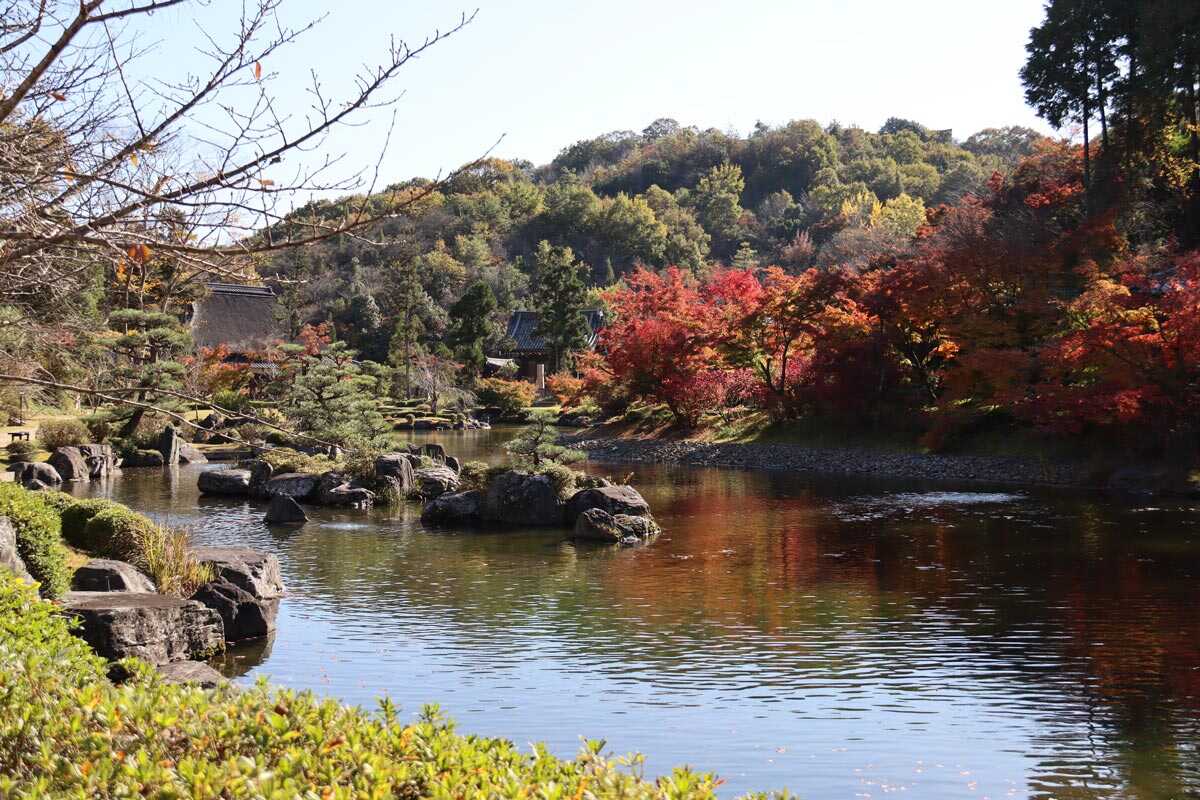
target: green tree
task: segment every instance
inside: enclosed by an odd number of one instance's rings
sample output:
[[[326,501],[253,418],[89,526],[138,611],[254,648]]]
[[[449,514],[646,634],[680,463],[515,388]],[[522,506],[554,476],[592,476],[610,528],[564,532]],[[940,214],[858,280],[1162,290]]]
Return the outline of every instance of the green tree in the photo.
[[[179,359],[191,349],[191,337],[175,315],[138,309],[120,309],[109,315],[108,330],[98,336],[97,343],[108,351],[112,358],[114,383],[135,390],[131,399],[170,410],[179,406],[178,400],[160,390],[181,390],[185,368]],[[145,408],[133,408],[119,433],[127,438],[135,432],[146,412]]]
[[[389,425],[377,408],[379,385],[377,377],[365,373],[356,360],[357,353],[342,342],[333,342],[317,353],[300,355],[299,368],[289,382],[283,398],[282,410],[296,428],[317,438],[353,449],[371,449],[381,446]]]
[[[441,310],[421,285],[420,263],[414,261],[394,265],[392,279],[394,284],[393,299],[395,310],[395,324],[389,344],[388,360],[397,370],[396,376],[400,381],[399,389],[402,397],[406,399],[412,396],[414,365],[426,353],[421,340],[433,322],[439,318]]]
[[[739,223],[744,210],[739,202],[745,185],[740,166],[727,162],[714,167],[699,181],[694,190],[686,196],[690,204],[696,211],[697,216],[706,231],[721,244],[723,251],[727,252],[736,245],[739,234]]]
[[[449,309],[450,325],[446,340],[452,349],[456,359],[463,365],[464,373],[469,377],[479,376],[484,366],[485,358],[484,344],[497,333],[493,317],[498,306],[496,298],[489,285],[480,280],[471,285],[459,300]]]
[[[586,314],[587,291],[581,275],[586,268],[576,262],[573,251],[568,247],[554,247],[544,240],[538,244],[535,256],[535,275],[532,298],[533,306],[538,315],[537,335],[545,341],[551,353],[551,372],[559,372],[569,361],[572,353],[586,345],[590,332]]]

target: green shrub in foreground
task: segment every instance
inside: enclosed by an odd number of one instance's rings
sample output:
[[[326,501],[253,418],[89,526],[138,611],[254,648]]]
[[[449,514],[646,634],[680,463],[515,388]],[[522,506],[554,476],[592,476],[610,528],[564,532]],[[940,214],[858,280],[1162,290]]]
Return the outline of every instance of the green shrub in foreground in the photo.
[[[518,797],[541,798],[712,798],[716,780],[680,769],[652,784],[597,755],[602,744],[592,743],[573,761],[560,760],[539,747],[527,755],[505,740],[460,735],[431,708],[415,724],[401,724],[395,708],[385,700],[376,715],[304,692],[269,689],[264,682],[246,689],[222,688],[211,691],[165,684],[143,668],[135,670],[135,680],[116,688],[103,678],[104,664],[68,631],[66,622],[14,579],[0,579],[0,708],[21,709],[21,714],[0,714],[0,796],[296,798],[419,798]]]
[[[140,562],[140,550],[142,541],[153,534],[154,523],[147,518],[113,502],[110,507],[99,510],[86,523],[79,547],[94,555],[128,562],[144,569],[145,565]]]
[[[42,594],[50,598],[60,597],[68,590],[70,578],[67,565],[68,553],[61,540],[61,524],[57,511],[40,493],[32,492],[14,484],[0,484],[0,516],[8,517],[16,532],[17,550],[31,576],[39,583]]]
[[[86,549],[87,543],[85,536],[86,525],[95,515],[101,511],[119,507],[118,503],[102,498],[89,498],[75,501],[60,511],[63,537],[66,542],[77,548]]]

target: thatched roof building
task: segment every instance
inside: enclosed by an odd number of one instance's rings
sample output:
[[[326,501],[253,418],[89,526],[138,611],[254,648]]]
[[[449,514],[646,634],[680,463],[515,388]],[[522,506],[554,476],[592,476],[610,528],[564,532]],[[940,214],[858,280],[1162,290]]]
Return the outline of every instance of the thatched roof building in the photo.
[[[207,284],[209,293],[192,304],[191,332],[196,348],[215,348],[224,344],[232,353],[242,353],[262,350],[266,345],[282,337],[276,317],[276,296],[270,288],[217,283]]]

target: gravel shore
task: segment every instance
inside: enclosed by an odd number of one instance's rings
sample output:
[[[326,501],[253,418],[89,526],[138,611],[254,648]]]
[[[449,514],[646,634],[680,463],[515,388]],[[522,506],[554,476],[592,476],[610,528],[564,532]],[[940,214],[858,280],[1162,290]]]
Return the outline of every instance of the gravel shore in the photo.
[[[893,452],[855,448],[808,447],[803,445],[742,443],[720,444],[702,442],[609,438],[595,438],[593,433],[585,431],[563,439],[570,446],[587,452],[590,460],[615,463],[665,463],[784,471],[813,474],[947,482],[972,482],[1014,486],[1045,486],[1082,488],[1095,485],[1095,477],[1083,464],[1045,461],[1015,456],[950,455]]]

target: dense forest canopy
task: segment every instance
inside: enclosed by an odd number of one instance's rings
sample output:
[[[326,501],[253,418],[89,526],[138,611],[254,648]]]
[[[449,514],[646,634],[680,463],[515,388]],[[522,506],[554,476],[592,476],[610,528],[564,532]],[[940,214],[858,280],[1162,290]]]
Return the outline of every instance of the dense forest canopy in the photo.
[[[935,131],[908,120],[892,118],[877,132],[803,119],[777,127],[759,125],[748,136],[684,126],[671,119],[656,119],[641,132],[617,131],[569,145],[548,165],[492,159],[458,175],[416,205],[357,235],[339,237],[314,248],[282,254],[259,265],[260,274],[286,287],[303,280],[303,290],[286,289],[292,326],[332,317],[340,336],[383,359],[387,338],[372,330],[377,318],[366,309],[372,302],[391,320],[406,276],[417,274],[426,297],[429,332],[449,324],[444,314],[473,284],[486,283],[497,300],[496,317],[531,304],[530,285],[539,241],[573,249],[591,286],[606,287],[641,265],[657,269],[675,264],[700,277],[721,264],[780,264],[791,270],[850,263],[860,266],[904,252],[928,209],[984,190],[993,173],[1006,173],[1044,139],[1037,131],[1016,127],[983,130],[957,143],[949,131]],[[300,209],[272,233],[318,220],[333,224],[362,199],[353,197],[337,202],[317,202]],[[418,180],[388,189],[388,198],[422,190],[427,183]],[[411,273],[397,266],[410,260],[420,266]]]
[[[814,417],[909,430],[937,448],[972,430],[1022,425],[1054,432],[1121,431],[1136,445],[1196,454],[1200,397],[1200,26],[1200,4],[1167,0],[1050,0],[1043,22],[1031,31],[1021,78],[1028,102],[1067,138],[1046,137],[1023,127],[992,128],[966,135],[893,116],[877,130],[802,119],[741,134],[656,118],[640,131],[615,131],[567,145],[548,165],[487,157],[438,180],[415,179],[310,203],[285,215],[268,209],[252,227],[237,212],[284,193],[263,170],[274,162],[252,147],[238,173],[203,177],[176,191],[170,151],[141,133],[111,152],[87,134],[112,122],[71,126],[90,80],[116,109],[122,103],[123,65],[111,61],[92,79],[85,49],[63,70],[22,82],[21,24],[14,25],[0,120],[17,156],[50,153],[50,169],[28,171],[19,157],[7,168],[3,211],[12,234],[0,244],[0,350],[9,382],[0,401],[12,405],[14,376],[46,375],[49,385],[106,386],[115,380],[144,399],[213,393],[219,362],[196,367],[181,322],[208,280],[263,281],[277,291],[284,346],[269,357],[325,360],[292,371],[372,384],[378,393],[466,404],[505,388],[484,379],[485,355],[506,349],[505,321],[513,310],[537,310],[559,401],[615,415],[635,403],[661,404],[683,426],[749,409],[775,420]],[[293,31],[253,46],[245,23],[232,68],[217,70],[217,81],[250,86],[266,80],[255,56],[292,43]],[[609,315],[596,355],[582,353],[592,307]],[[109,192],[92,193],[100,208],[61,202],[102,181],[117,185],[118,206]],[[216,247],[198,239],[222,213],[237,236]],[[423,48],[397,48],[375,73],[383,81]],[[99,0],[89,0],[74,18],[85,31]],[[222,378],[223,392],[246,392],[246,384]],[[370,102],[371,81],[351,104]]]

